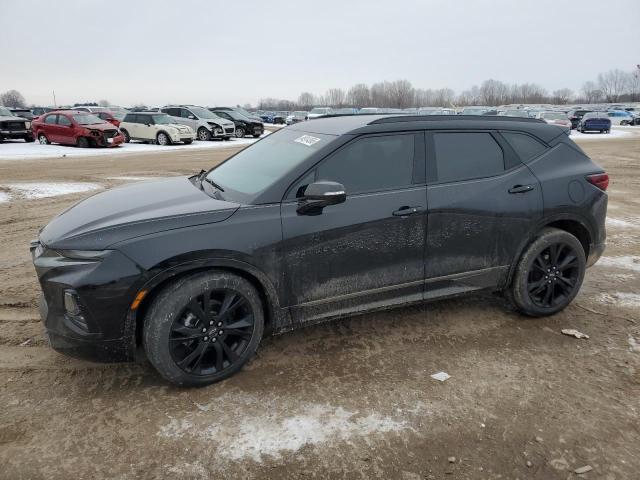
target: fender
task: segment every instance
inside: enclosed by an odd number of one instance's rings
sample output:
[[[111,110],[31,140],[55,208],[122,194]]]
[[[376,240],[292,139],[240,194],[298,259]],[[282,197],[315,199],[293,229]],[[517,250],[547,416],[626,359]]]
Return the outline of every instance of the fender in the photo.
[[[512,262],[507,276],[506,281],[502,288],[506,288],[510,285],[519,260],[527,247],[533,242],[539,232],[548,225],[557,221],[566,220],[575,221],[585,228],[589,234],[590,238],[590,246],[593,246],[594,231],[589,222],[583,217],[581,215],[568,213],[560,213],[541,218],[531,230],[531,234],[518,245],[517,253]]]
[[[181,262],[158,272],[136,291],[136,295],[143,290],[153,291],[159,285],[175,276],[188,272],[205,269],[219,268],[235,270],[246,273],[258,281],[267,300],[268,317],[271,321],[270,329],[275,333],[281,333],[292,329],[292,321],[288,309],[280,308],[277,292],[269,278],[258,268],[248,263],[234,258],[218,257],[209,257]],[[130,314],[134,315],[133,321],[137,324],[137,311],[130,310]]]

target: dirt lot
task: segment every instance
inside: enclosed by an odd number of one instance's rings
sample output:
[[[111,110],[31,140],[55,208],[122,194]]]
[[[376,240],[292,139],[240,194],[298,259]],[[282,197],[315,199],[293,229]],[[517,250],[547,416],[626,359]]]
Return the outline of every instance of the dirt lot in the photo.
[[[35,200],[19,199],[0,205],[0,479],[185,478],[312,478],[599,479],[640,479],[640,345],[640,293],[640,135],[628,138],[584,141],[581,146],[611,174],[608,246],[604,259],[589,271],[578,299],[562,313],[547,319],[525,319],[509,310],[500,298],[489,295],[439,302],[420,307],[358,317],[265,340],[256,357],[239,375],[206,389],[186,390],[167,386],[145,362],[123,365],[96,365],[63,357],[46,347],[36,307],[38,287],[28,251],[28,243],[51,217],[88,194],[75,194]],[[0,162],[0,182],[73,181],[96,182],[109,187],[123,182],[108,177],[183,174],[211,166],[234,150]],[[587,341],[561,335],[561,328],[575,328],[591,336]],[[430,379],[430,373],[445,371],[452,377],[443,383]],[[578,476],[572,470],[589,464],[594,470]]]

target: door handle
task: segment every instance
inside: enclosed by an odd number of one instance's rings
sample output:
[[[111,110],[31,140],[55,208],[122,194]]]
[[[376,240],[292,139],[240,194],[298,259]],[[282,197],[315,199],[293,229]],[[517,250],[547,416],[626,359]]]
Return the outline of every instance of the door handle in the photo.
[[[413,206],[415,207],[407,206],[402,206],[397,210],[392,213],[393,216],[397,216],[404,217],[421,213],[423,210],[421,206]]]
[[[516,185],[511,188],[507,191],[511,194],[524,193],[534,190],[534,186],[532,185]]]

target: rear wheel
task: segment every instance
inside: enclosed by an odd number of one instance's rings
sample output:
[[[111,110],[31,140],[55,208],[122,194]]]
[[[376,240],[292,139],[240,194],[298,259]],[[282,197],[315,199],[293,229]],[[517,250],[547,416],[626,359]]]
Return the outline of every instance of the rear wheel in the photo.
[[[509,292],[509,296],[517,309],[524,314],[537,317],[553,314],[565,308],[575,298],[582,284],[586,267],[586,261],[584,249],[576,237],[565,231],[553,228],[548,228],[543,230],[523,254],[517,266]]]
[[[41,144],[45,145],[50,143],[47,137],[44,133],[40,133],[38,136],[38,142]]]
[[[233,375],[253,356],[262,337],[264,328],[264,318],[261,300],[255,288],[244,278],[225,272],[206,272],[189,276],[170,285],[154,300],[146,316],[143,335],[143,342],[149,360],[163,377],[173,383],[186,386],[202,386],[213,383]]]

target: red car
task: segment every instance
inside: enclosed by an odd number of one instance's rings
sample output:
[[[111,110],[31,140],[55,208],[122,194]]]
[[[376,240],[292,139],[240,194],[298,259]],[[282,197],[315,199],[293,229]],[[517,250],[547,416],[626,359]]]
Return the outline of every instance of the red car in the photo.
[[[92,112],[100,118],[112,124],[117,127],[119,127],[120,123],[124,118],[125,114],[108,111],[103,111]]]
[[[49,112],[39,117],[32,122],[32,131],[35,138],[42,144],[56,143],[81,147],[99,146],[110,147],[119,145],[124,142],[124,135],[113,125],[88,112],[68,110]]]

